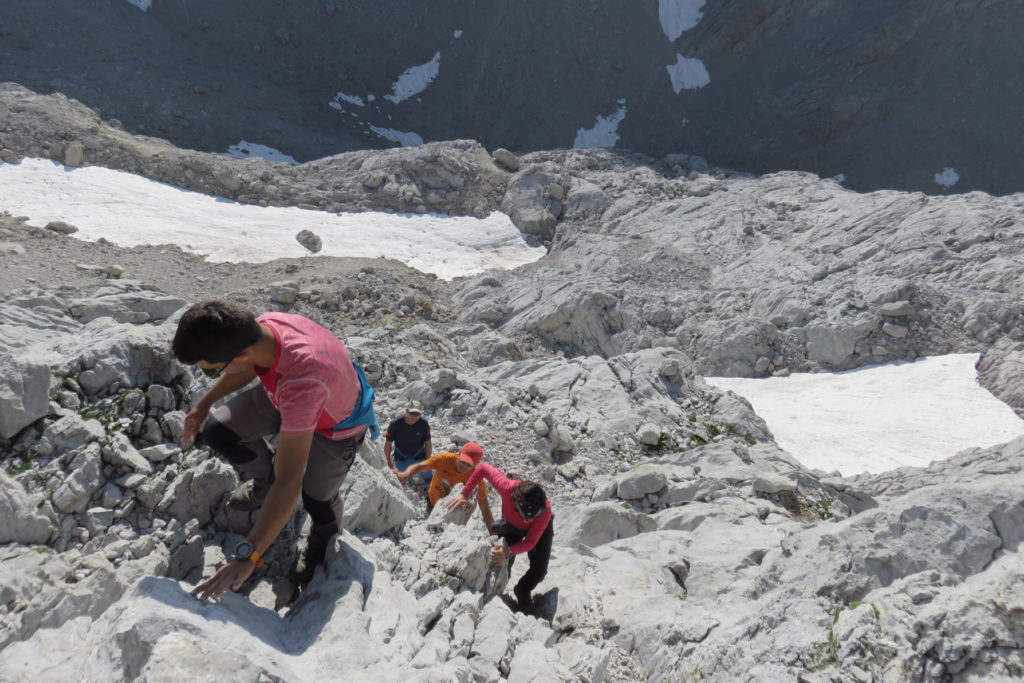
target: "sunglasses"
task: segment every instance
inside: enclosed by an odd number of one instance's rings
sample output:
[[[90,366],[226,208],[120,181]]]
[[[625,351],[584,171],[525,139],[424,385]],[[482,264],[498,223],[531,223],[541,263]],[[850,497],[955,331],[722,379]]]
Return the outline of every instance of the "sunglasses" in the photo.
[[[515,508],[519,515],[526,519],[533,519],[539,517],[544,509],[544,505],[536,508],[532,508],[528,511],[524,510],[519,502],[514,502]]]
[[[223,363],[220,368],[202,368],[201,371],[206,377],[211,379],[215,379],[219,378],[222,374],[224,370],[232,361],[228,361]]]

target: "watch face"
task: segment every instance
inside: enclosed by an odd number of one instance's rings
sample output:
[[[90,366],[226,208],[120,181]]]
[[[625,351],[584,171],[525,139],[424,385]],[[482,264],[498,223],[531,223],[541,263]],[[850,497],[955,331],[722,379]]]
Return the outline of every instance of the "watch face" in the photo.
[[[252,543],[246,540],[237,545],[234,554],[235,558],[242,559],[247,559],[251,556],[254,549]]]

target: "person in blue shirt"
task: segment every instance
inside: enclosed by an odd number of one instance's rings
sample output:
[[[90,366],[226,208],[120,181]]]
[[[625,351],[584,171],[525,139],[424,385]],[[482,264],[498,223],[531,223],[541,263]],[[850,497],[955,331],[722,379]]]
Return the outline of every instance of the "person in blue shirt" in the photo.
[[[432,456],[431,432],[429,424],[422,416],[422,404],[418,401],[411,401],[406,408],[405,412],[390,423],[385,433],[384,452],[388,467],[396,476],[413,464],[425,461]],[[420,478],[428,484],[433,474],[428,471],[421,474]]]

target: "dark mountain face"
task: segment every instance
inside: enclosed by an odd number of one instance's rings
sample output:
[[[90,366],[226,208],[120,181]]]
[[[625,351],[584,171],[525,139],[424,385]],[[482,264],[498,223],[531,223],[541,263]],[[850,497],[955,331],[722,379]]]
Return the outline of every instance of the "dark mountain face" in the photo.
[[[56,0],[8,0],[0,5],[0,80],[15,81],[41,93],[62,92],[121,121],[127,130],[163,137],[179,145],[219,152],[242,139],[271,146],[302,160],[358,149],[390,146],[414,133],[425,141],[468,138],[522,152],[598,143],[660,156],[678,151],[699,154],[716,164],[759,173],[790,169],[845,176],[847,186],[861,190],[896,188],[938,193],[983,190],[998,194],[1021,191],[1024,179],[1016,154],[1024,96],[1018,64],[1024,60],[1024,4],[1017,0],[933,0],[793,3],[780,0],[684,1],[546,3],[532,0],[512,4],[459,0],[443,4],[388,0],[375,3],[327,2],[152,0],[69,3]]]

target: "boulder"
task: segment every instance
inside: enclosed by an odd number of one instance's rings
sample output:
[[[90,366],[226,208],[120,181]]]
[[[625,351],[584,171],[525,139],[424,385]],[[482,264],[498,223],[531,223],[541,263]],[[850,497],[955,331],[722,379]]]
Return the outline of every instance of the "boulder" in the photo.
[[[342,486],[341,492],[345,506],[343,520],[343,525],[346,530],[356,533],[384,534],[406,521],[416,516],[416,510],[392,476],[386,476],[357,457]]]
[[[562,200],[553,198],[548,188],[553,185],[560,188],[558,177],[535,166],[530,166],[515,174],[509,184],[499,209],[509,216],[514,225],[523,233],[537,236],[542,239],[549,239],[554,233],[554,228],[563,209]]]
[[[71,304],[72,313],[82,324],[103,318],[111,318],[119,323],[139,324],[150,321],[165,320],[187,305],[183,299],[152,290],[140,290],[136,291],[115,291],[108,294],[73,300]]]
[[[589,504],[566,515],[559,515],[557,533],[563,543],[569,546],[586,546],[591,548],[620,539],[630,537],[657,529],[657,522],[649,516],[630,509],[619,502],[604,501]]]
[[[200,525],[204,525],[210,521],[214,512],[213,508],[238,485],[238,477],[230,465],[215,456],[202,460],[197,466],[183,471],[166,489],[156,507],[160,511],[179,521],[186,521],[193,518],[197,519]]]
[[[54,506],[63,513],[83,511],[93,494],[105,484],[102,472],[102,463],[99,445],[94,443],[85,448],[75,459],[71,464],[69,474],[54,492],[52,498]]]
[[[645,464],[629,472],[615,477],[617,496],[624,500],[633,500],[642,498],[649,494],[656,494],[664,490],[668,482],[668,468]]]
[[[142,474],[150,474],[154,470],[149,460],[136,450],[126,435],[121,432],[112,433],[109,439],[102,449],[104,460],[114,465],[127,468]]]
[[[103,440],[107,435],[102,423],[95,419],[85,419],[76,413],[61,418],[49,425],[43,432],[38,448],[39,452],[46,455],[53,454],[61,456],[69,451],[73,451],[87,444]]]
[[[21,485],[0,470],[0,545],[7,543],[18,543],[28,545],[47,543],[56,533],[55,523],[43,511],[37,496],[30,496]]]
[[[311,253],[318,253],[322,248],[322,239],[316,234],[309,230],[303,230],[296,234],[296,240]]]
[[[495,163],[504,169],[511,172],[517,172],[520,168],[520,160],[515,154],[504,148],[497,148],[491,155]]]
[[[49,402],[49,392],[51,377],[49,367],[43,363],[3,352],[0,356],[0,437],[10,439],[27,426],[47,414]]]

